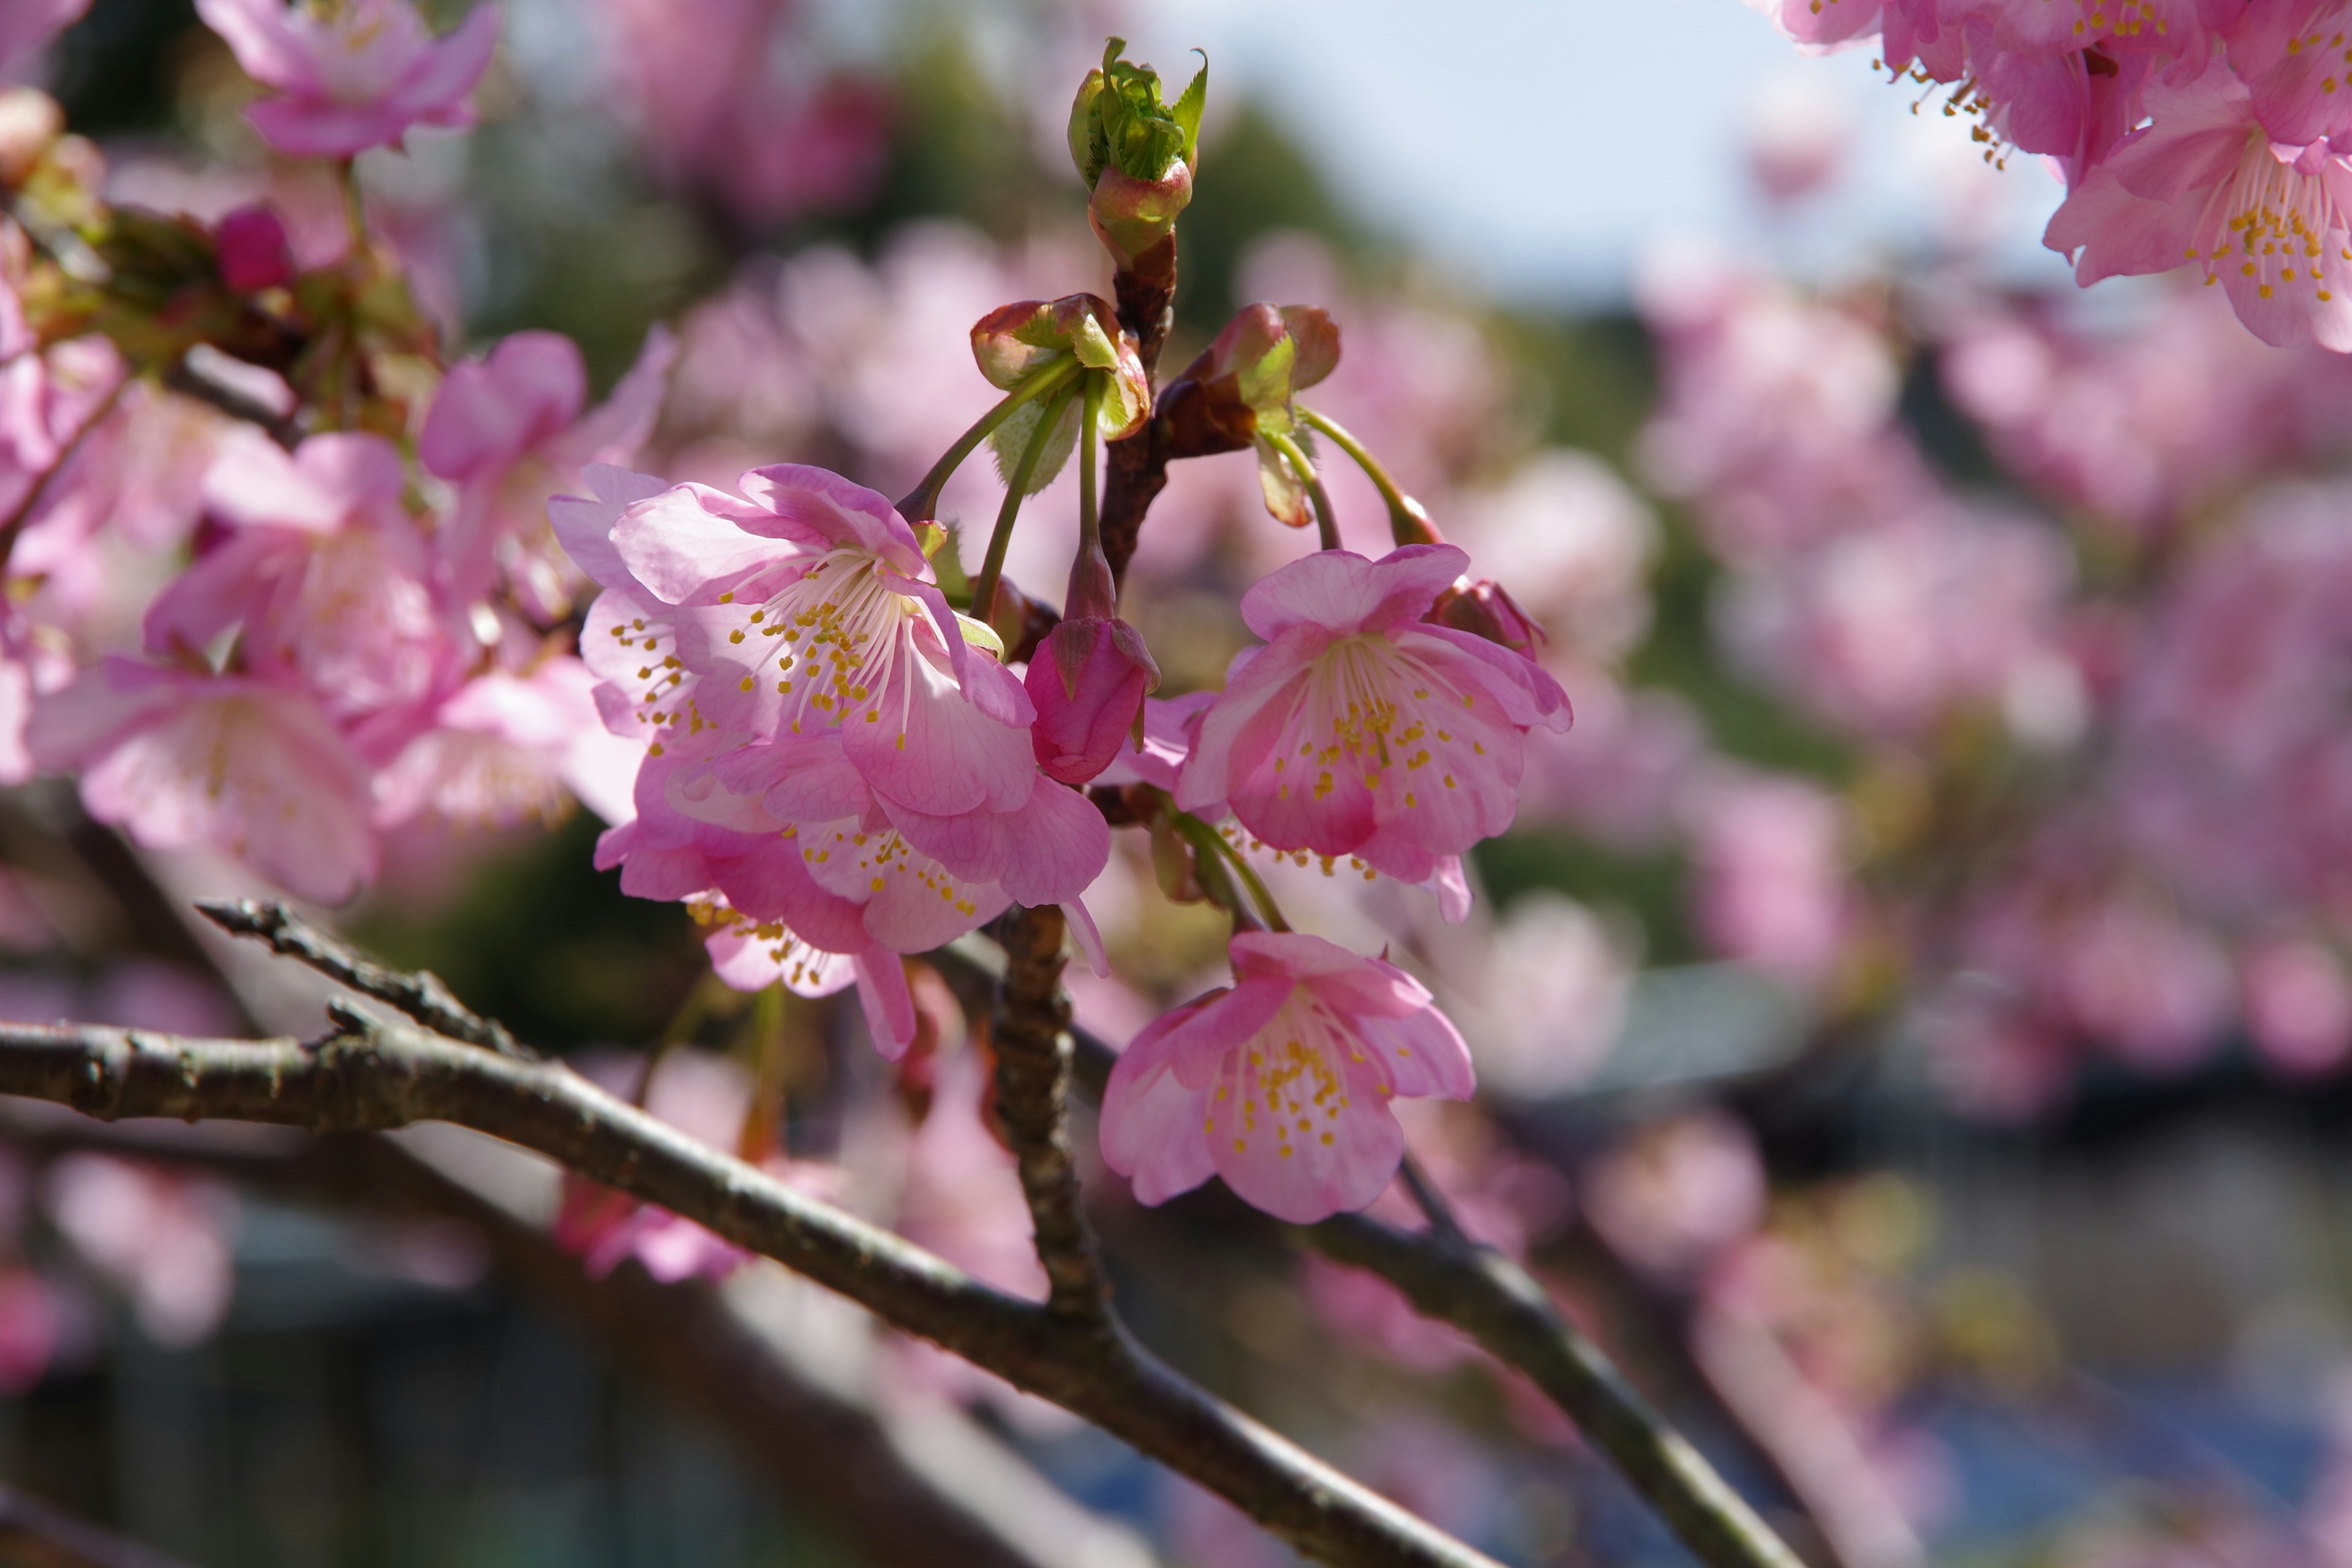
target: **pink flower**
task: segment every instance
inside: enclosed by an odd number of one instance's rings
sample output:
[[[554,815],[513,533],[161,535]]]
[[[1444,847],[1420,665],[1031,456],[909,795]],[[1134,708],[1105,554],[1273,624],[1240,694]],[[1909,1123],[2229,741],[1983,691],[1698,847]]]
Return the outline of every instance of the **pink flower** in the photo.
[[[377,847],[369,829],[367,770],[310,697],[298,689],[264,679],[151,667],[112,657],[36,705],[26,740],[44,772],[80,771],[84,805],[96,819],[124,826],[142,846],[167,849],[209,841],[241,856],[290,891],[324,903],[351,899],[374,873]]]
[[[720,894],[689,903],[698,921],[706,927],[705,944],[717,975],[736,991],[756,992],[780,983],[797,994],[814,998],[830,995],[855,984],[877,1048],[887,1060],[898,1060],[913,1040],[918,1020],[901,955],[875,943],[852,953],[834,953],[815,947],[781,921],[759,921],[729,905]]]
[[[643,745],[608,732],[595,705],[593,674],[577,659],[560,657],[547,659],[526,677],[493,670],[465,683],[436,706],[426,730],[410,742],[375,778],[375,820],[380,828],[394,826],[428,809],[452,822],[508,826],[532,816],[552,823],[575,795],[609,823],[634,816],[633,789]]]
[[[217,1179],[164,1170],[87,1151],[67,1155],[47,1172],[47,1206],[58,1229],[90,1264],[130,1295],[142,1327],[161,1344],[184,1347],[209,1336],[227,1310],[236,1277],[230,1245],[239,1216],[235,1193]]]
[[[2326,946],[2306,938],[2263,942],[2240,958],[2240,976],[2248,1031],[2264,1056],[2280,1068],[2300,1076],[2318,1073],[2339,1065],[2352,1049],[2352,984],[2339,958]]]
[[[743,745],[707,763],[684,766],[666,804],[682,815],[713,822],[740,822],[748,807],[790,827],[787,834],[814,887],[857,908],[870,940],[899,952],[925,952],[975,928],[1010,906],[1075,905],[1108,860],[1108,829],[1100,814],[1076,790],[1040,778],[1021,805],[1006,812],[979,806],[947,816],[912,811],[866,785],[840,737],[825,735]],[[1072,911],[1083,928],[1091,925],[1081,911]],[[772,901],[787,902],[791,895],[779,890]],[[805,920],[786,915],[797,930]]]
[[[603,405],[584,413],[588,377],[579,350],[570,338],[546,331],[521,331],[501,341],[485,359],[462,361],[446,374],[418,437],[418,458],[428,471],[459,485],[459,502],[437,539],[446,593],[457,604],[470,604],[488,592],[495,578],[502,577],[528,608],[548,621],[568,615],[579,578],[549,532],[547,505],[553,493],[577,487],[586,465],[624,463],[635,457],[658,415],[677,344],[666,328],[649,331],[636,362]]]
[[[1242,932],[1231,939],[1234,984],[1165,1014],[1134,1039],[1114,1068],[1102,1108],[1102,1149],[1110,1167],[1132,1178],[1138,1201],[1154,1205],[1217,1174],[1251,1205],[1297,1224],[1369,1205],[1389,1184],[1404,1152],[1403,1134],[1388,1103],[1394,1096],[1466,1099],[1475,1088],[1469,1052],[1423,986],[1400,969],[1302,933]]]
[[[1716,951],[1805,988],[1826,981],[1841,952],[1851,924],[1850,900],[1841,850],[1843,826],[1837,802],[1817,785],[1793,777],[1738,777],[1726,780],[1695,804],[1697,922]]]
[[[681,667],[701,678],[691,706],[704,726],[778,740],[837,731],[845,757],[874,792],[912,811],[943,817],[980,808],[1018,810],[1037,777],[1024,730],[1035,715],[1021,683],[986,655],[972,650],[910,529],[883,496],[820,468],[783,464],[743,475],[749,502],[701,486],[681,486],[629,508],[614,526],[610,543],[635,581],[675,612]]]
[[[402,504],[404,475],[398,451],[379,436],[336,434],[311,437],[290,457],[257,434],[242,430],[227,440],[204,484],[207,510],[231,528],[152,602],[143,623],[147,647],[158,656],[194,658],[229,628],[243,626],[237,657],[244,670],[308,686],[332,716],[346,721],[425,698],[452,651],[427,580],[430,568],[425,537]]]
[[[90,0],[14,0],[5,10],[0,10],[0,73],[45,47],[54,36],[87,11]]]
[[[1249,831],[1274,848],[1358,857],[1373,868],[1414,884],[1434,878],[1480,839],[1507,830],[1514,817],[1528,728],[1568,729],[1570,704],[1559,683],[1523,656],[1469,634],[1419,619],[1469,565],[1466,554],[1449,545],[1402,546],[1376,563],[1347,552],[1317,552],[1253,585],[1241,601],[1244,621],[1268,644],[1236,657],[1223,692],[1202,719],[1198,742],[1178,781],[1177,805],[1192,811],[1223,800]],[[1466,910],[1466,895],[1447,914]]]
[[[332,6],[287,5],[280,0],[199,0],[198,14],[227,43],[248,75],[281,96],[263,99],[247,110],[249,121],[275,150],[295,157],[348,157],[378,145],[397,144],[412,125],[465,126],[475,119],[469,96],[489,63],[498,31],[498,7],[482,3],[446,37],[436,40],[409,0],[341,0]]]
[[[2312,340],[2338,352],[2352,350],[2352,245],[2345,207],[2352,196],[2352,165],[2325,140],[2300,146],[2274,142],[2256,116],[2247,86],[2218,62],[2184,88],[2152,83],[2145,98],[2151,122],[2128,135],[2078,184],[2047,226],[2045,245],[2076,258],[2077,279],[2086,285],[2110,276],[2168,271],[2191,261],[2222,287],[2247,328],[2274,346]]]

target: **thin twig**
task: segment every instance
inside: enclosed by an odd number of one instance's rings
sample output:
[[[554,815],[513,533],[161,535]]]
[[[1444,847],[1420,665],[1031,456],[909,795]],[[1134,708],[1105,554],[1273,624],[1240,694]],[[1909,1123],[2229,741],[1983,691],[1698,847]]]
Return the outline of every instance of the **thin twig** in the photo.
[[[470,1011],[431,971],[402,972],[379,964],[336,937],[306,921],[283,903],[242,899],[232,900],[201,900],[195,906],[202,914],[229,933],[263,942],[281,955],[293,958],[352,990],[390,1004],[435,1032],[524,1061],[539,1060],[537,1054],[517,1041],[503,1025]]]
[[[1470,1246],[1470,1239],[1457,1220],[1443,1193],[1422,1167],[1416,1158],[1408,1151],[1402,1159],[1399,1173],[1408,1192],[1427,1220],[1432,1235],[1452,1245]]]
[[[162,384],[170,391],[205,404],[236,419],[257,426],[279,447],[290,451],[299,444],[303,434],[299,419],[292,415],[281,414],[242,390],[205,373],[203,368],[184,356],[170,364],[162,374]]]
[[[58,1102],[104,1121],[149,1116],[284,1123],[320,1131],[383,1130],[429,1119],[453,1121],[534,1150],[584,1175],[668,1209],[866,1306],[882,1318],[1087,1419],[1212,1489],[1312,1559],[1371,1568],[1493,1568],[1491,1560],[1352,1481],[1177,1375],[1122,1332],[1079,1331],[1057,1313],[991,1289],[903,1239],[789,1188],[776,1179],[647,1115],[557,1065],[524,1062],[335,1005],[339,1032],[320,1042],[209,1040],[98,1026],[0,1023],[0,1092]]]

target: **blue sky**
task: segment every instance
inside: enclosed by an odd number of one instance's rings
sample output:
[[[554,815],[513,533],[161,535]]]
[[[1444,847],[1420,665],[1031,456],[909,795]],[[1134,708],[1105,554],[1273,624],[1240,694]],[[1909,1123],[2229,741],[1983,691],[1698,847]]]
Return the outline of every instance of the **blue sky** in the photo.
[[[1589,301],[1619,296],[1643,247],[1664,236],[1713,237],[1738,247],[1770,246],[1802,270],[1833,269],[1914,233],[1954,205],[1932,170],[1965,163],[1966,124],[1910,107],[1919,89],[1872,73],[1870,48],[1823,58],[1801,58],[1759,13],[1727,0],[1138,0],[1129,53],[1181,77],[1189,47],[1206,47],[1223,80],[1242,78],[1292,123],[1360,209],[1509,298]],[[1741,131],[1759,90],[1777,80],[1782,92],[1817,93],[1853,116],[1856,167],[1799,235],[1767,222],[1740,174]],[[1989,206],[1967,221],[1992,237],[2003,267],[2030,279],[2063,283],[2064,263],[2038,248],[2039,230],[2060,195],[2056,183],[2031,158],[2018,159],[1980,195]],[[1341,131],[1360,150],[1343,155]]]

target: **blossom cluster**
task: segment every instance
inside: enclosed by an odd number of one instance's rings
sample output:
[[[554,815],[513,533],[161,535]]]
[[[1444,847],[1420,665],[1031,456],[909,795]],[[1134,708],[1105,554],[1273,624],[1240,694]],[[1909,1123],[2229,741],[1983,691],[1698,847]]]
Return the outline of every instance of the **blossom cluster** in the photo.
[[[2011,149],[2043,155],[2069,192],[2045,233],[2045,244],[2074,259],[2079,282],[2187,268],[2223,291],[2245,326],[2273,345],[2313,342],[2341,353],[2352,347],[2352,13],[2326,0],[1752,0],[1790,37],[1811,47],[1842,47],[1874,39],[1884,63],[1975,121],[1972,133],[1996,161]]]

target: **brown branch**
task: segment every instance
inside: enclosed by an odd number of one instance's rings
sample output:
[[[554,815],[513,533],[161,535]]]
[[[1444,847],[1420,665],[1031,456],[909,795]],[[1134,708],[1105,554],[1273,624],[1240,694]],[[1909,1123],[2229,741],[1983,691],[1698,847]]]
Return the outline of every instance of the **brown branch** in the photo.
[[[1066,923],[1059,908],[1017,909],[998,927],[1008,963],[992,1016],[990,1042],[995,1058],[995,1109],[1013,1152],[1033,1224],[1035,1252],[1048,1279],[1050,1311],[1102,1333],[1109,1329],[1108,1303],[1096,1247],[1083,1215],[1079,1178],[1066,1132],[1067,1090],[1070,1073],[1069,1005],[1060,987]]]
[[[526,1063],[346,1009],[333,1009],[341,1031],[320,1042],[205,1040],[96,1026],[0,1023],[0,1093],[52,1100],[105,1121],[152,1116],[275,1122],[320,1131],[383,1130],[429,1119],[450,1121],[533,1149],[587,1176],[667,1208],[866,1306],[880,1317],[1089,1420],[1216,1492],[1312,1559],[1375,1568],[1492,1568],[1492,1561],[1354,1482],[1171,1373],[1120,1331],[1076,1331],[1056,1313],[990,1289],[903,1239],[795,1192],[768,1175],[652,1118],[557,1065]]]
[[[17,1568],[184,1568],[177,1559],[87,1522],[5,1484],[0,1484],[0,1561]]]
[[[161,382],[170,391],[205,404],[234,418],[256,426],[280,447],[290,451],[299,445],[304,435],[297,416],[281,414],[246,392],[205,373],[199,364],[182,355],[162,372]]]
[[[398,972],[376,963],[334,936],[302,920],[284,903],[241,900],[197,901],[197,910],[226,931],[264,942],[280,955],[291,957],[352,990],[388,1003],[436,1033],[524,1061],[538,1060],[537,1054],[518,1043],[503,1025],[470,1011],[431,971]]]
[[[1330,1258],[1375,1273],[1402,1292],[1422,1315],[1462,1328],[1496,1359],[1524,1373],[1576,1423],[1700,1561],[1712,1568],[1801,1568],[1801,1560],[1691,1444],[1675,1431],[1592,1341],[1562,1317],[1539,1281],[1511,1259],[1436,1222],[1429,1232],[1408,1232],[1360,1215],[1342,1215],[1293,1233]],[[1073,1026],[1073,1071],[1078,1085],[1099,1099],[1118,1054],[1102,1040]],[[992,972],[988,962],[961,945],[929,956],[963,994]],[[1433,1219],[1446,1212],[1442,1198],[1417,1170]]]
[[[1015,909],[997,928],[1008,962],[992,1005],[991,1037],[996,1054],[996,1108],[1015,1155],[1033,1225],[1035,1252],[1049,1281],[1049,1310],[1111,1342],[1118,1336],[1093,1240],[1087,1229],[1066,1127],[1069,1074],[1068,1007],[1060,987],[1066,926],[1058,909]],[[1164,481],[1164,464],[1153,469],[1154,422],[1111,446],[1100,523],[1102,543],[1116,577],[1122,579],[1144,515]],[[1171,323],[1178,267],[1173,233],[1114,274],[1114,289],[1120,327],[1135,339],[1147,387],[1151,384]],[[993,590],[993,547],[984,586],[975,588],[976,613],[985,614],[986,595]]]
[[[1104,551],[1117,581],[1122,584],[1148,510],[1167,482],[1165,437],[1157,413],[1136,434],[1110,444],[1099,525]],[[1171,235],[1113,277],[1116,303],[1122,328],[1135,335],[1147,382],[1154,381],[1158,360],[1171,325],[1178,269],[1175,237]]]

